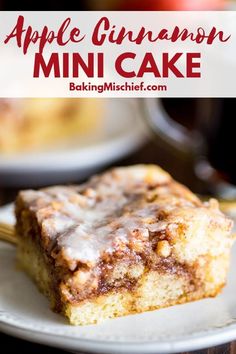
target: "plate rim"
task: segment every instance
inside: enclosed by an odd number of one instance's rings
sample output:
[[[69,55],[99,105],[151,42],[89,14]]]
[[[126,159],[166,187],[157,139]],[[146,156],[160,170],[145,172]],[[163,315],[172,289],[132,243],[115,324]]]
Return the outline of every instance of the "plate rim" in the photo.
[[[3,333],[22,339],[32,342],[68,350],[79,351],[85,351],[93,353],[100,353],[109,354],[113,353],[122,354],[167,354],[185,351],[202,349],[223,344],[236,339],[236,323],[229,324],[221,328],[219,328],[196,332],[196,335],[191,334],[184,339],[165,341],[144,341],[140,343],[132,342],[123,343],[118,341],[110,341],[81,338],[76,338],[72,336],[62,335],[57,336],[48,332],[42,332],[32,329],[25,328],[4,322],[0,318],[0,328]]]

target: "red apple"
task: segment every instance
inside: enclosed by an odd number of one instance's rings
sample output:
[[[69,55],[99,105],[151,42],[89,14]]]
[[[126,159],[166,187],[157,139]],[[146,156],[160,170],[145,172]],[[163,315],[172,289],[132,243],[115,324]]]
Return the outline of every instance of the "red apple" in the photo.
[[[225,5],[225,0],[121,0],[119,6],[119,10],[163,10],[161,11],[170,10],[214,10],[223,9]],[[116,4],[117,7],[117,1]]]

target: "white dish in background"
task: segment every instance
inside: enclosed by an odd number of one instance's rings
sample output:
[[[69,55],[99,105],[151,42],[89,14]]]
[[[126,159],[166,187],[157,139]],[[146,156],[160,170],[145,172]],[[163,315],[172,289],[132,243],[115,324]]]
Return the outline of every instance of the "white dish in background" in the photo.
[[[108,164],[121,158],[134,151],[142,145],[145,140],[146,132],[141,113],[137,100],[129,99],[104,99],[104,116],[101,121],[102,127],[93,130],[84,136],[67,140],[65,144],[40,152],[34,152],[20,153],[8,156],[0,155],[0,185],[10,185],[21,186],[68,182],[85,178]]]
[[[80,327],[74,327],[68,324],[63,317],[54,313],[50,310],[48,301],[37,289],[31,280],[23,273],[15,268],[15,247],[0,241],[0,330],[11,335],[31,341],[49,345],[77,352],[86,351],[96,353],[143,353],[172,353],[193,350],[213,346],[236,339],[236,247],[233,248],[231,266],[228,279],[228,283],[221,295],[213,299],[207,299],[150,312],[106,321],[100,324]],[[12,208],[4,208],[4,213],[12,213]]]

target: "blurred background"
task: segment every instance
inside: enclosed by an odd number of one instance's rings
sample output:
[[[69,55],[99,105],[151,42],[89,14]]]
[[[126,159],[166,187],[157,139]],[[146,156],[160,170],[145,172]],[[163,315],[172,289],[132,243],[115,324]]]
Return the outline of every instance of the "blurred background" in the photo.
[[[236,196],[235,188],[236,182],[236,165],[234,153],[234,121],[232,116],[236,99],[184,98],[148,99],[15,99],[0,99],[0,193],[7,196],[1,200],[11,199],[17,188],[36,187],[57,183],[75,183],[83,180],[92,174],[110,166],[137,163],[157,163],[167,170],[178,180],[189,186],[193,191],[204,194],[211,194],[233,200]],[[219,10],[232,8],[233,3],[222,0],[104,0],[84,0],[77,3],[49,0],[32,6],[32,1],[22,1],[17,9],[13,3],[8,1],[1,1],[0,10]]]
[[[81,0],[75,3],[71,1],[64,2],[55,0],[41,1],[37,3],[33,3],[29,0],[24,0],[20,2],[17,6],[14,3],[7,0],[1,0],[1,6],[3,10],[33,10],[37,8],[39,10],[99,10],[143,10],[141,11],[150,10],[212,10],[216,10],[223,9],[229,4],[224,0],[148,0],[144,1],[138,0]]]

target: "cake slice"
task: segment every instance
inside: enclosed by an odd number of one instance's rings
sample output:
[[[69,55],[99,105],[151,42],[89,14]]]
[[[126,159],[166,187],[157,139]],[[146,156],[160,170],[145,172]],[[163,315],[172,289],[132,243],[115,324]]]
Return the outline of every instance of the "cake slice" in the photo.
[[[41,290],[50,300],[52,309],[68,317],[71,324],[78,325],[92,324],[104,319],[152,310],[217,295],[225,284],[233,238],[230,234],[233,222],[220,212],[217,201],[212,199],[208,202],[203,203],[185,187],[175,181],[159,167],[152,165],[136,165],[136,166],[116,168],[102,174],[79,186],[59,186],[46,188],[38,191],[28,190],[20,192],[16,201],[16,226],[18,241],[18,259],[21,266],[32,278]]]
[[[93,130],[98,128],[102,121],[102,115],[103,105],[102,101],[98,99],[52,98],[32,98],[26,99],[14,98],[8,99],[0,99],[0,154],[13,154],[21,152],[46,150],[55,146],[66,146],[72,141],[85,136]]]

